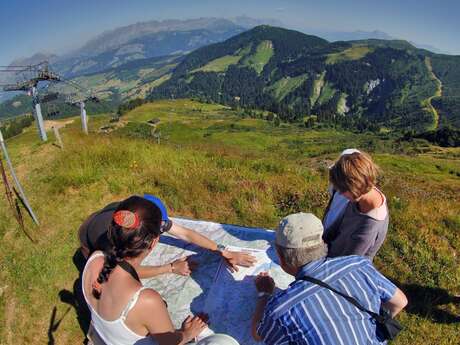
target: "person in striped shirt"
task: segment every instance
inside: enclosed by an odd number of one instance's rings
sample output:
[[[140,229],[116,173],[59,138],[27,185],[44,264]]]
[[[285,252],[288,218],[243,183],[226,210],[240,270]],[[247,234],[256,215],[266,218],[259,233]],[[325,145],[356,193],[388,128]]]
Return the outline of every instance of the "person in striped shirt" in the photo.
[[[261,274],[254,280],[259,294],[259,299],[252,320],[252,332],[255,339],[268,345],[295,344],[324,345],[347,345],[382,344],[386,343],[377,330],[376,323],[370,315],[360,310],[340,295],[326,288],[305,280],[304,277],[308,276],[323,281],[342,293],[353,297],[364,307],[378,314],[382,305],[394,317],[407,305],[407,299],[403,292],[374,268],[369,258],[355,255],[331,258],[326,256],[327,248],[322,239],[323,227],[321,222],[314,214],[299,213],[288,216],[281,221],[276,234],[276,249],[282,269],[296,279],[288,288],[273,295],[275,284],[272,278],[266,273]]]

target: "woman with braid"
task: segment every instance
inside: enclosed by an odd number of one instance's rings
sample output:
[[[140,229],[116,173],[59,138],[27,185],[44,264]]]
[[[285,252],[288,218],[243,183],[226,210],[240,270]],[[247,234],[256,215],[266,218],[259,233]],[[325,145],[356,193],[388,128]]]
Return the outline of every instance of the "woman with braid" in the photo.
[[[195,338],[206,326],[206,317],[202,315],[187,318],[179,330],[174,329],[165,304],[160,295],[155,290],[143,287],[136,272],[142,261],[152,250],[158,242],[161,231],[162,215],[160,209],[153,203],[141,197],[133,196],[121,202],[115,210],[108,231],[109,246],[103,251],[96,251],[89,258],[84,269],[82,279],[82,286],[85,299],[91,312],[92,328],[89,336],[95,344],[101,343],[113,345],[184,344]]]
[[[144,194],[143,198],[152,203],[160,209],[162,218],[161,233],[168,232],[168,234],[187,242],[192,243],[200,247],[214,252],[222,257],[231,271],[238,271],[238,266],[248,267],[253,265],[256,259],[248,253],[229,251],[221,244],[219,244],[197,232],[182,226],[171,220],[168,216],[166,207],[158,197],[148,194]],[[112,221],[114,212],[118,207],[121,202],[115,202],[106,206],[88,217],[81,226],[79,230],[80,249],[85,259],[97,250],[104,251],[110,243],[108,239],[108,229]],[[137,272],[141,278],[149,278],[167,273],[173,273],[188,276],[197,264],[185,257],[180,258],[173,262],[165,264],[161,266],[139,266]]]

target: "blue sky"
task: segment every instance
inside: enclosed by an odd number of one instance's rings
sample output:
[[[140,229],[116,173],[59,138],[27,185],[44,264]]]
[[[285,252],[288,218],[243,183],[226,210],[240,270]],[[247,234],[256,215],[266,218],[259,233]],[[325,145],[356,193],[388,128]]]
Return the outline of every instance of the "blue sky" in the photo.
[[[429,44],[445,51],[460,54],[459,24],[460,0],[349,0],[314,0],[166,0],[0,0],[0,65],[8,64],[13,58],[30,55],[41,50],[60,54],[78,47],[88,39],[105,30],[142,21],[157,19],[180,19],[212,16],[219,17],[228,17],[245,15],[256,18],[274,18],[280,20],[290,27],[319,29],[331,31],[381,30],[395,37],[407,39],[422,44]]]

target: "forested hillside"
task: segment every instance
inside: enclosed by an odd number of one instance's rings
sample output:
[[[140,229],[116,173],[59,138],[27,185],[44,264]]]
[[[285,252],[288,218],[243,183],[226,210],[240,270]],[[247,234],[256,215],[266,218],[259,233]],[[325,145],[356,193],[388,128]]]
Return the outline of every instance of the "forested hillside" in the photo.
[[[320,38],[285,29],[266,26],[260,26],[225,41],[201,48],[191,53],[177,66],[169,79],[151,92],[150,99],[189,97],[231,105],[236,107],[265,109],[278,114],[285,121],[327,122],[346,128],[378,130],[387,128],[391,129],[420,131],[437,128],[448,124],[458,126],[460,114],[455,107],[460,95],[459,57],[434,54],[417,48],[405,41],[370,40],[330,43]]]
[[[432,59],[433,70],[434,72],[442,82],[442,97],[434,98],[434,106],[440,111],[440,119],[442,124],[451,125],[456,127],[460,127],[460,56],[439,55],[435,55]]]

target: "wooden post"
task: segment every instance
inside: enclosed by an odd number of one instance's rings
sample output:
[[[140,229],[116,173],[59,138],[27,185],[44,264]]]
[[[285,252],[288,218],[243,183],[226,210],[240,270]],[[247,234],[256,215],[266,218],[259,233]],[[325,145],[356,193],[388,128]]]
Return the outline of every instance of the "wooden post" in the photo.
[[[5,159],[10,170],[11,176],[12,176],[19,194],[24,204],[24,205],[27,209],[33,220],[39,226],[39,222],[30,205],[21,185],[15,173],[14,169],[7,151],[6,145],[2,134],[0,130],[0,143],[3,153]]]
[[[56,139],[59,147],[62,149],[64,149],[64,147],[59,131],[58,127],[54,126],[52,128]]]

